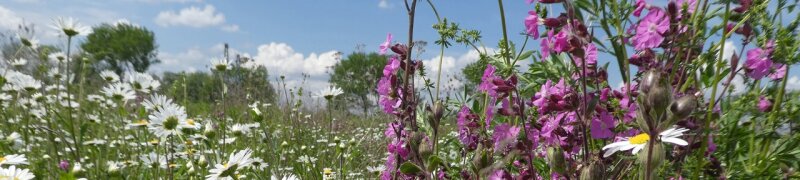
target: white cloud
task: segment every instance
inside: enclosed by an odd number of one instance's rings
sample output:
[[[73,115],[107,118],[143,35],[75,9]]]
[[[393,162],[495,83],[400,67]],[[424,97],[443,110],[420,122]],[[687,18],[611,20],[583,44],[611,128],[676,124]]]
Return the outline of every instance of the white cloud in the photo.
[[[386,9],[391,8],[391,4],[387,1],[389,0],[380,0],[378,4],[378,7],[382,9]]]
[[[787,80],[786,89],[791,91],[792,90],[800,90],[800,78],[797,77],[799,76],[792,76],[788,79]]]
[[[442,73],[441,80],[441,87],[445,87],[443,89],[449,88],[456,89],[460,88],[465,83],[458,79],[452,77],[461,77],[461,70],[469,64],[479,60],[480,56],[479,52],[475,50],[469,50],[469,51],[456,57],[450,56],[444,56],[442,59],[440,55],[430,59],[423,60],[423,63],[426,67],[428,77],[431,81],[435,83],[439,66],[440,58],[442,63],[441,69]],[[489,53],[494,53],[494,50],[488,49]]]
[[[20,17],[13,11],[2,6],[0,6],[0,19],[2,19],[2,21],[0,21],[0,29],[11,30],[13,30],[17,28],[23,21],[24,20]]]
[[[328,69],[337,63],[338,59],[337,54],[340,52],[333,50],[320,53],[312,53],[305,55],[301,53],[295,52],[293,48],[287,44],[283,43],[272,42],[258,46],[257,52],[252,63],[266,67],[272,77],[278,77],[282,75],[286,77],[287,88],[295,88],[302,87],[308,91],[316,91],[324,87],[328,86]]]
[[[228,32],[238,32],[239,30],[239,26],[235,24],[230,24],[232,25],[228,25],[221,27],[222,30]]]
[[[155,20],[156,24],[166,27],[171,26],[185,26],[197,28],[213,26],[219,25],[225,22],[225,18],[224,14],[216,12],[215,6],[210,5],[206,5],[203,9],[193,6],[186,8],[182,9],[178,12],[172,11],[164,11],[159,13]]]
[[[184,52],[176,53],[160,52],[158,56],[161,61],[161,63],[152,66],[149,71],[156,73],[160,73],[168,71],[171,72],[178,72],[183,71],[192,72],[200,70],[201,71],[208,68],[205,68],[210,61],[210,56],[206,54],[202,49],[198,48],[191,48]]]

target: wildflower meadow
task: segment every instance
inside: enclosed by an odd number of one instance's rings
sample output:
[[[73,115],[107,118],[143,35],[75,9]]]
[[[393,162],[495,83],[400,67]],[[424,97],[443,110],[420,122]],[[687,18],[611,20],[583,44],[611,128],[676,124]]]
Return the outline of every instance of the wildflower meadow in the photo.
[[[240,2],[143,0],[139,1],[0,1],[0,74],[0,180],[59,179],[203,179],[216,180],[265,179],[280,180],[303,179],[492,179],[581,179],[800,179],[800,71],[794,69],[800,60],[800,19],[797,0],[508,0],[489,1],[391,0],[370,1],[371,9],[356,1],[322,2]],[[315,48],[339,48],[363,42],[355,38],[367,39],[350,52],[300,53]],[[220,43],[209,50],[196,48],[180,54],[170,51],[175,48],[210,42]],[[259,16],[262,11],[249,9],[273,7],[290,9],[281,16]],[[300,44],[297,52],[283,42],[252,46],[264,37]],[[103,17],[127,13],[132,20],[109,21]],[[188,7],[158,13],[139,6],[153,8]],[[116,12],[101,11],[93,7],[106,5],[117,8]],[[53,11],[25,9],[25,7],[54,7]],[[84,9],[74,9],[69,3],[84,4]],[[294,28],[309,23],[318,28]],[[256,20],[250,24],[236,18]],[[80,21],[88,13],[90,22]]]

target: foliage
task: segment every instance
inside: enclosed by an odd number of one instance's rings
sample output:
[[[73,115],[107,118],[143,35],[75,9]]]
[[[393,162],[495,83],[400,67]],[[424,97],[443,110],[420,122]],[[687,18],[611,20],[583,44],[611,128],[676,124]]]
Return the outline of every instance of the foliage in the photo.
[[[104,62],[107,67],[112,69],[119,74],[129,70],[140,72],[145,72],[150,66],[160,62],[157,58],[157,50],[158,46],[153,32],[144,27],[127,23],[118,23],[116,24],[102,24],[93,28],[93,33],[87,36],[85,41],[80,46],[86,54],[90,54],[92,58]]]
[[[383,71],[383,67],[387,61],[387,56],[371,53],[355,52],[350,54],[335,65],[333,67],[333,71],[330,77],[329,82],[341,88],[344,92],[344,100],[351,102],[355,102],[361,106],[361,109],[364,114],[368,114],[370,107],[374,106],[370,97],[374,97],[376,94],[374,88]]]

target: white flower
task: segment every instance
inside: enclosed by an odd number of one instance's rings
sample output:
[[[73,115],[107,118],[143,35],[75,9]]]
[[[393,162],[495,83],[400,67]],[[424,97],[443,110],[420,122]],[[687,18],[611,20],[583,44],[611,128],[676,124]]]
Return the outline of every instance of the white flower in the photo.
[[[110,84],[106,86],[101,89],[101,93],[105,94],[107,97],[125,102],[129,101],[127,100],[132,100],[136,98],[136,94],[135,93],[129,84],[121,83],[113,83],[115,84]]]
[[[33,37],[32,33],[26,33],[22,34],[18,33],[16,35],[22,45],[29,47],[33,49],[37,49],[39,46],[39,40],[34,37]]]
[[[0,180],[27,180],[34,179],[35,177],[36,176],[27,169],[16,168],[15,166],[12,166],[6,169],[1,167],[0,168]]]
[[[164,106],[171,104],[173,104],[173,101],[165,96],[164,95],[154,94],[148,100],[144,100],[143,105],[147,110],[151,110],[158,111]]]
[[[156,111],[150,115],[149,114],[150,123],[148,126],[150,131],[154,134],[159,137],[165,138],[174,135],[180,134],[180,125],[186,123],[187,116],[184,108],[178,105],[170,104],[163,107],[160,111]]]
[[[143,165],[149,166],[150,168],[154,168],[159,167],[163,169],[167,169],[167,164],[166,160],[164,156],[161,156],[153,152],[149,153],[150,154],[140,156],[140,160],[141,160]]]
[[[230,155],[227,162],[223,164],[215,164],[213,169],[209,170],[210,175],[206,176],[207,180],[228,179],[234,176],[239,177],[238,170],[243,169],[249,167],[253,163],[253,159],[251,157],[253,151],[249,149],[242,150]]]
[[[230,69],[231,63],[228,59],[224,58],[213,58],[211,62],[212,67],[211,68],[212,70],[221,71],[225,71],[229,69]]]
[[[13,155],[8,155],[1,157],[0,158],[0,165],[19,165],[23,164],[26,165],[28,164],[27,159],[25,156],[26,155],[15,154],[11,154]]]
[[[70,37],[78,35],[80,35],[85,36],[93,32],[89,26],[85,26],[81,24],[76,20],[70,17],[68,18],[58,17],[60,18],[54,19],[54,24],[50,26],[56,30],[59,35],[62,33],[65,35]]]
[[[119,75],[118,75],[114,72],[110,70],[105,70],[100,73],[100,77],[104,80],[108,82],[118,82],[120,79]]]
[[[292,174],[284,175],[286,176],[281,176],[273,174],[270,178],[270,180],[298,180],[300,179],[296,176]]]
[[[66,59],[67,55],[65,53],[61,52],[56,52],[48,55],[48,57],[51,61],[58,62],[62,62],[62,63],[68,59]]]
[[[130,83],[134,90],[140,91],[146,93],[157,90],[160,86],[161,85],[159,81],[154,79],[153,77],[148,74],[136,72],[133,72],[128,74],[127,78],[127,82]]]
[[[333,86],[328,86],[330,87],[321,90],[316,96],[317,97],[321,97],[325,98],[329,100],[334,97],[339,95],[343,94],[343,90],[340,88]]]
[[[15,66],[22,66],[26,65],[28,61],[27,60],[27,59],[22,58],[18,58],[18,59],[10,61],[10,65]]]
[[[632,154],[636,154],[645,147],[650,140],[651,137],[646,133],[642,133],[632,137],[627,138],[623,141],[616,142],[605,146],[601,149],[605,151],[603,156],[607,157],[618,151],[623,151],[632,150]],[[677,137],[684,135],[682,133],[688,131],[688,129],[682,128],[677,128],[673,127],[659,133],[659,137],[660,141],[664,142],[668,142],[676,145],[685,146],[689,143]]]

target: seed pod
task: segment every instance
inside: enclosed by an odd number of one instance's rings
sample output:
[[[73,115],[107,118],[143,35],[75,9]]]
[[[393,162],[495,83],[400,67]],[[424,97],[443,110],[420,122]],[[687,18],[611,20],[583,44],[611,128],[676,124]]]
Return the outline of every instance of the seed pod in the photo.
[[[583,180],[594,180],[605,179],[605,170],[603,165],[601,161],[596,160],[587,166],[584,167],[581,171],[580,178],[578,179]]]
[[[641,80],[640,83],[640,88],[641,92],[647,94],[650,90],[650,89],[658,84],[660,80],[660,73],[655,70],[649,70],[643,75]]]
[[[666,111],[666,110],[669,106],[671,102],[671,93],[669,87],[664,85],[657,85],[659,86],[652,87],[650,91],[647,95],[647,105],[649,105],[652,110],[655,110],[658,115],[662,115],[660,114]]]
[[[664,160],[666,156],[666,153],[664,148],[662,144],[661,143],[657,143],[655,141],[647,142],[649,143],[655,143],[651,146],[648,143],[645,148],[641,150],[642,151],[638,153],[638,159],[641,165],[641,167],[646,168],[650,168],[650,170],[654,170],[658,168]],[[647,166],[648,162],[648,154],[651,147],[653,152],[650,161],[650,165],[649,167]],[[642,169],[645,170],[647,169]]]
[[[690,95],[689,95],[682,97],[677,100],[671,105],[670,109],[674,116],[678,119],[683,119],[687,117],[696,109],[697,103],[694,96]]]
[[[564,153],[562,149],[558,147],[548,147],[547,150],[547,161],[551,168],[551,170],[560,174],[564,174],[566,171],[566,162],[564,157]]]

